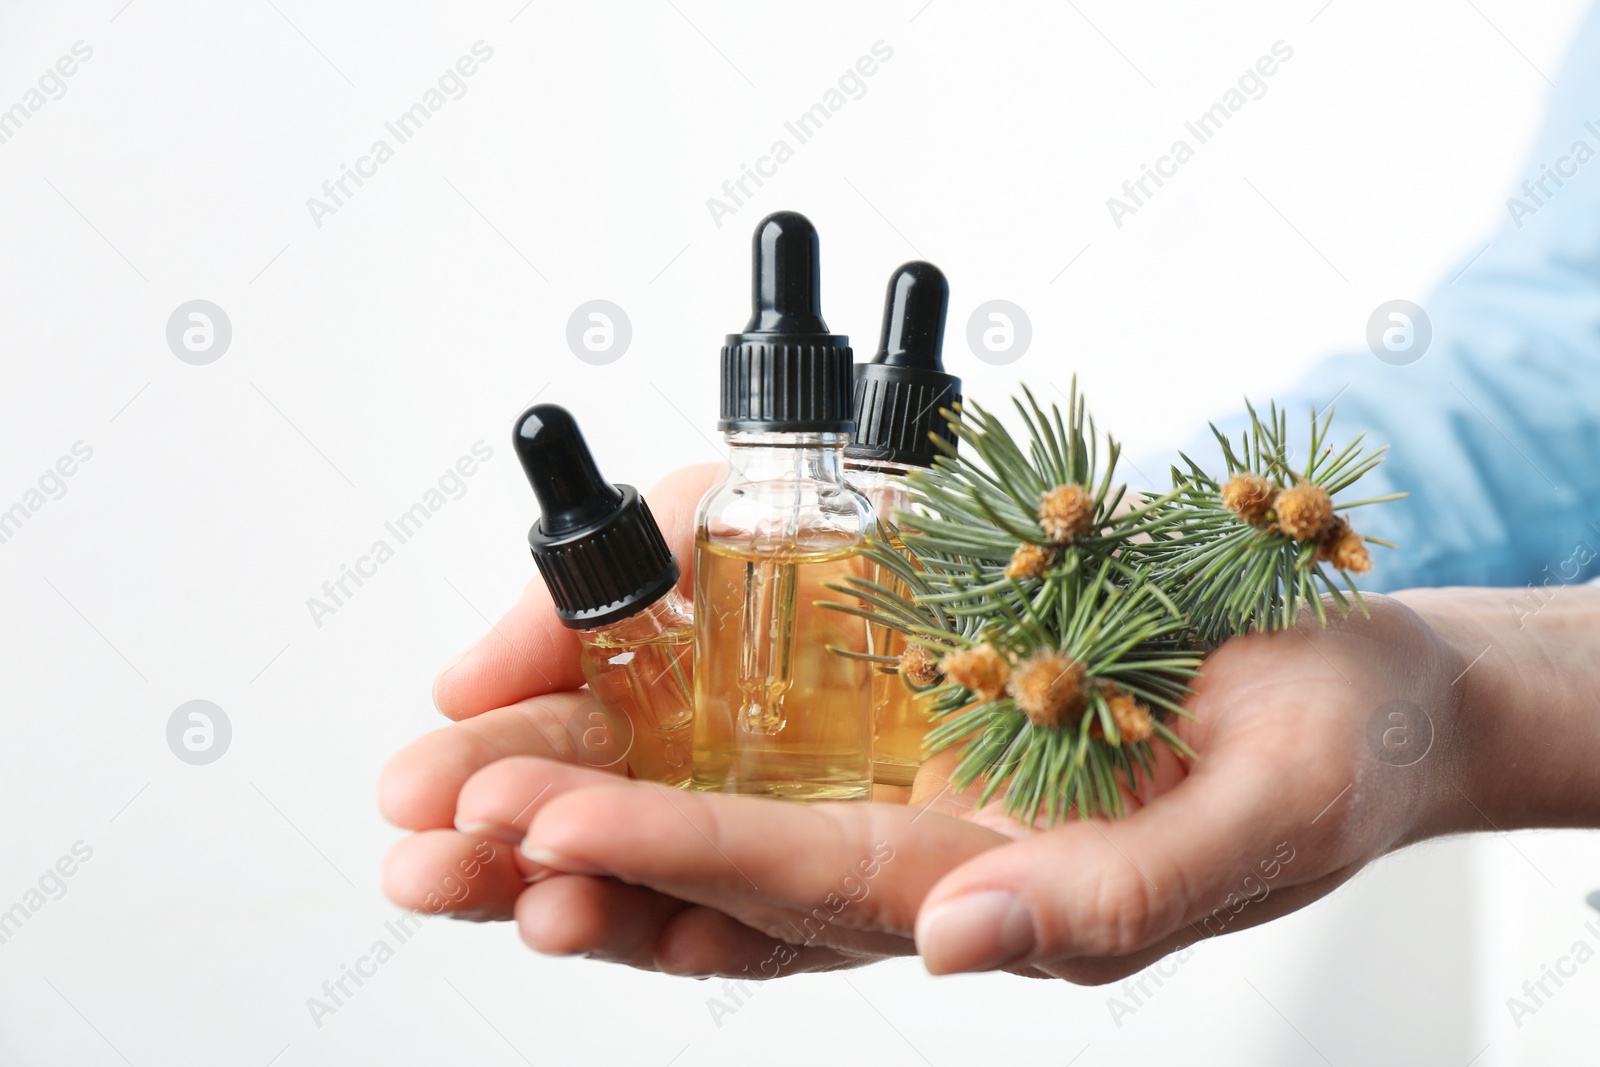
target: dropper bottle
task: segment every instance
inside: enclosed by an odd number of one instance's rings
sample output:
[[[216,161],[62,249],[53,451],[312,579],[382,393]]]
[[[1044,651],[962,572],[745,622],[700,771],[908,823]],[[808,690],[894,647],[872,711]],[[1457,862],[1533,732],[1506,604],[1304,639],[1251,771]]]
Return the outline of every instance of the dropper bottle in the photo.
[[[872,361],[855,367],[855,430],[845,452],[847,477],[885,521],[910,512],[912,504],[904,476],[914,469],[931,467],[939,451],[936,438],[954,447],[958,441],[940,411],[954,409],[961,399],[961,379],[944,371],[941,352],[950,290],[944,274],[930,262],[911,261],[898,268],[889,280],[879,348]],[[910,786],[923,759],[923,740],[931,724],[932,698],[909,690],[898,671],[881,669],[873,672],[874,779],[879,785]],[[906,647],[903,636],[890,628],[868,623],[867,638],[872,655],[898,659]],[[905,595],[904,582],[887,569],[867,561],[865,578]]]
[[[695,560],[696,650],[693,787],[702,790],[801,799],[865,799],[871,796],[871,714],[869,664],[841,653],[866,651],[860,619],[817,604],[837,596],[825,586],[849,577],[864,537],[876,526],[871,506],[845,479],[842,454],[851,426],[852,353],[846,336],[831,333],[820,313],[819,243],[813,224],[799,214],[781,211],[762,220],[754,233],[753,314],[744,332],[728,336],[721,355],[721,428],[729,448],[730,473],[699,503]]]
[[[600,473],[575,420],[566,409],[549,403],[531,407],[517,419],[513,437],[514,448],[539,502],[541,514],[527,535],[534,560],[548,587],[563,625],[578,632],[581,664],[595,708],[578,725],[579,760],[594,766],[613,766],[624,759],[629,776],[685,787],[689,778],[693,661],[693,621],[689,606],[674,588],[681,572],[645,501],[633,486],[607,483]]]

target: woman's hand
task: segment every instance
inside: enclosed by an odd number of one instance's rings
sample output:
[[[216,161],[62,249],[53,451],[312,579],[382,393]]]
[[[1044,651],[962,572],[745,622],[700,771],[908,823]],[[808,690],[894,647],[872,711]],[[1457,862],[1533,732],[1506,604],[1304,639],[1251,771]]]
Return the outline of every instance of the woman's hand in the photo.
[[[925,767],[911,807],[841,803],[804,805],[664,789],[533,758],[503,760],[475,774],[461,791],[458,816],[521,843],[523,870],[540,879],[518,900],[517,919],[531,945],[584,952],[676,973],[765,977],[919,951],[934,973],[998,968],[1087,982],[1114,981],[1193,941],[1259,924],[1318,899],[1383,852],[1455,826],[1462,805],[1454,733],[1462,691],[1453,683],[1467,662],[1416,613],[1397,601],[1370,597],[1371,618],[1231,642],[1209,659],[1179,731],[1201,756],[1190,766],[1165,753],[1120,820],[1093,819],[1035,831],[938,788],[945,759]]]
[[[769,977],[919,951],[934,973],[997,968],[1087,982],[1113,981],[1188,943],[1259,924],[1318,899],[1384,852],[1436,834],[1490,826],[1591,825],[1600,817],[1600,747],[1587,694],[1595,690],[1600,590],[1565,589],[1533,618],[1507,611],[1503,593],[1457,590],[1368,598],[1372,616],[1233,640],[1208,658],[1178,731],[1201,757],[1190,764],[1159,748],[1155,774],[1128,797],[1128,817],[1030,829],[947,788],[948,755],[930,762],[919,777],[910,806],[838,803],[805,805],[671,790],[584,768],[575,637],[557,622],[537,581],[501,623],[439,679],[435,701],[457,724],[418,740],[385,768],[379,801],[388,817],[417,834],[398,843],[386,864],[385,886],[398,904],[474,918],[517,918],[525,941],[542,952],[581,953],[676,973]],[[669,478],[649,496],[665,534],[687,565],[694,502],[717,473],[705,467]],[[1505,775],[1495,753],[1519,752],[1517,776]]]

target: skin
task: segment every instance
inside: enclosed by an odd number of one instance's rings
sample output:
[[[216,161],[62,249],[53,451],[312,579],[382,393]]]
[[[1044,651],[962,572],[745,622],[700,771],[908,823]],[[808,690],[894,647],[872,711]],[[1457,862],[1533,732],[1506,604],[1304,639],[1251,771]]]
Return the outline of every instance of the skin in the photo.
[[[1318,900],[1380,855],[1431,837],[1475,830],[1600,826],[1600,729],[1593,694],[1600,690],[1600,588],[1564,587],[1542,594],[1538,612],[1512,611],[1509,590],[1439,589],[1368,598],[1369,614],[1277,634],[1236,637],[1208,658],[1178,731],[1201,758],[1184,762],[1160,747],[1155,774],[1126,795],[1126,818],[1075,820],[1052,829],[1027,827],[948,788],[953,756],[930,760],[911,790],[882,791],[875,802],[800,804],[674,790],[575,765],[582,695],[575,637],[560,625],[537,579],[496,627],[438,677],[434,702],[455,723],[418,739],[392,759],[380,778],[379,804],[387,819],[409,831],[385,861],[384,889],[401,907],[438,909],[428,892],[489,841],[494,855],[443,910],[460,918],[514,920],[525,943],[544,954],[578,954],[681,975],[761,978],[853,966],[918,952],[932,974],[998,969],[1089,984],[1116,981],[1193,942],[1258,925]],[[720,471],[700,466],[669,476],[647,497],[679,560],[691,562],[693,506]],[[1424,757],[1381,760],[1367,733],[1393,726],[1382,709],[1397,700],[1416,706],[1433,728]]]

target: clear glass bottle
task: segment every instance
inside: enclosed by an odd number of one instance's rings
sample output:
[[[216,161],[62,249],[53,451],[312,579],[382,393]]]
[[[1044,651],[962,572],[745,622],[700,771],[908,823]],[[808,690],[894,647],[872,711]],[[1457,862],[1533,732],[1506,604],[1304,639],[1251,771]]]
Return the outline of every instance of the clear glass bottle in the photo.
[[[634,615],[609,625],[580,630],[582,672],[602,715],[581,722],[580,744],[592,728],[603,732],[590,737],[593,762],[605,762],[607,756],[625,760],[629,776],[679,786],[688,785],[691,765],[691,728],[693,701],[693,615],[688,603],[673,589],[664,596]]]
[[[954,448],[957,441],[941,411],[953,410],[960,402],[961,379],[944,371],[941,350],[948,303],[948,283],[940,270],[930,263],[914,261],[898,267],[889,280],[879,349],[872,361],[855,367],[854,433],[845,453],[848,481],[869,499],[877,515],[892,524],[914,514],[905,476],[914,469],[931,467],[940,452],[936,439]],[[923,760],[923,742],[932,722],[933,697],[910,689],[894,666],[880,662],[873,671],[874,779],[879,785],[910,786]],[[899,631],[865,622],[867,645],[872,656],[898,659],[907,645]],[[905,595],[905,585],[897,575],[862,557],[860,576]]]
[[[846,337],[829,333],[821,317],[817,232],[803,216],[782,211],[762,221],[755,234],[754,315],[743,333],[730,336],[722,354],[722,422],[730,450],[728,478],[708,492],[698,508],[695,558],[696,650],[693,781],[695,789],[797,799],[868,799],[871,794],[871,710],[869,664],[839,652],[864,653],[866,638],[858,618],[820,606],[858,565],[857,552],[876,522],[870,503],[845,480],[842,453],[850,428],[851,351]]]
[[[592,766],[615,767],[619,762],[632,777],[686,787],[689,778],[693,690],[693,618],[689,606],[675,590],[680,571],[641,495],[630,485],[612,485],[603,479],[571,414],[559,406],[534,405],[518,419],[513,437],[515,449],[540,503],[541,517],[529,531],[529,545],[564,625],[578,632],[580,664],[596,707],[581,711],[573,730],[579,760]]]

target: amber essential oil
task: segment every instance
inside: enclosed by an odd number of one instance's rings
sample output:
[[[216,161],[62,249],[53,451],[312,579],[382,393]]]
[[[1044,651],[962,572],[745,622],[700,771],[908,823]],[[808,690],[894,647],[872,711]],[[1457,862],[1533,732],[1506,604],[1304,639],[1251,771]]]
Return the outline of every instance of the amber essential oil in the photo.
[[[959,408],[961,379],[944,372],[941,352],[949,292],[944,274],[930,262],[912,261],[896,269],[888,282],[880,346],[872,361],[854,367],[854,431],[845,453],[846,479],[869,499],[877,515],[890,524],[884,528],[890,547],[905,552],[892,527],[915,513],[906,478],[915,469],[932,467],[943,449],[955,449],[957,441],[945,414]],[[923,760],[925,736],[932,724],[933,697],[910,688],[896,664],[907,645],[902,635],[884,626],[863,622],[873,663],[874,780],[881,785],[910,786]],[[905,596],[905,583],[891,571],[863,557],[861,577]]]
[[[858,619],[818,605],[817,601],[839,598],[827,585],[841,584],[857,564],[858,539],[834,535],[764,549],[719,543],[704,537],[697,542],[696,605],[702,627],[697,659],[694,742],[695,788],[802,799],[860,799],[870,796],[871,736],[868,703],[870,665],[835,650],[865,651],[865,638]]]
[[[871,669],[873,729],[873,778],[878,785],[911,786],[924,757],[924,739],[932,725],[933,695],[912,690],[895,666],[880,662]],[[903,479],[906,468],[893,465],[861,465],[847,458],[846,475],[851,484],[866,496],[879,516],[887,517],[907,512],[912,504]],[[883,625],[856,619],[858,625],[865,627],[866,650],[875,657],[898,660],[907,646],[903,634]],[[864,579],[906,597],[908,591],[903,580],[892,571],[862,556],[855,571]]]

